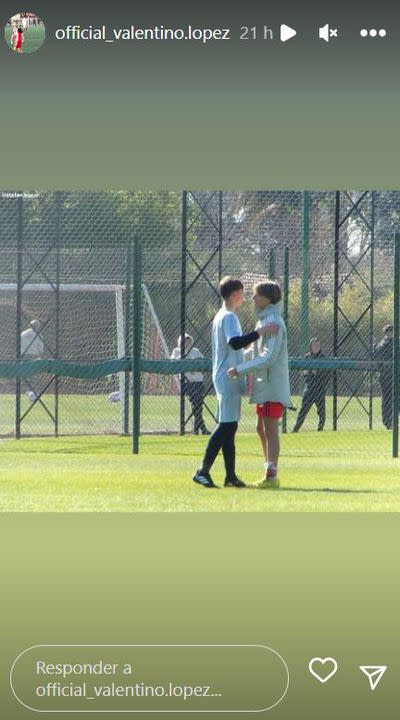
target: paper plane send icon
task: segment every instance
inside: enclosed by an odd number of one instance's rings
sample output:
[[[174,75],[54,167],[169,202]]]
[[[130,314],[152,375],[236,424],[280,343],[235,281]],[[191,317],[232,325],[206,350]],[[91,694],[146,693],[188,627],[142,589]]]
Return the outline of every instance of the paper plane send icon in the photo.
[[[374,691],[380,682],[384,674],[387,669],[387,666],[360,666],[360,670],[365,674],[368,679],[371,690]]]
[[[280,28],[280,38],[282,42],[285,42],[291,39],[297,35],[297,31],[289,26],[282,24]]]

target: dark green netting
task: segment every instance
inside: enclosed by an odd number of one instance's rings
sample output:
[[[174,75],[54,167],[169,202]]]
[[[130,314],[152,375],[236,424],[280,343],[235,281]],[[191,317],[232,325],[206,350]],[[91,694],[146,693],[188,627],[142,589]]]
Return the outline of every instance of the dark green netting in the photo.
[[[12,362],[0,362],[0,377],[9,379],[16,378],[26,379],[38,374],[49,374],[55,376],[88,379],[99,379],[113,374],[132,370],[132,358],[117,358],[95,363],[77,363],[60,360],[41,360]],[[349,358],[332,358],[325,357],[324,359],[312,360],[301,358],[291,358],[289,364],[291,370],[315,370],[319,369],[329,371],[349,370],[362,371],[378,371],[383,364],[369,361],[360,361]],[[164,360],[142,360],[140,366],[141,372],[166,375],[175,375],[187,372],[211,370],[211,361],[207,359],[172,361]]]

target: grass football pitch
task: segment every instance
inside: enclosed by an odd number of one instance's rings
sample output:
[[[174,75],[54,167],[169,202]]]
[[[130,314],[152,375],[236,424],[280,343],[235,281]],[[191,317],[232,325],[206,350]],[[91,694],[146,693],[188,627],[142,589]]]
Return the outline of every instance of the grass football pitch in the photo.
[[[89,435],[119,433],[121,429],[121,405],[108,401],[108,392],[89,392],[81,395],[61,393],[59,397],[59,423],[61,435]],[[141,405],[141,425],[143,432],[162,435],[169,432],[179,433],[180,404],[178,396],[160,395],[143,395]],[[23,422],[23,435],[52,435],[54,430],[51,419],[38,403],[32,408],[24,390],[21,397],[21,409],[23,414],[29,411]],[[340,432],[368,430],[368,417],[358,401],[354,399],[348,404],[347,398],[339,398],[338,403]],[[0,437],[12,434],[14,429],[15,395],[8,393],[3,393],[0,379]],[[245,398],[242,405],[241,433],[253,433],[255,421],[254,409]],[[216,402],[214,396],[208,396],[206,401],[209,409],[204,412],[205,421],[211,429],[215,425],[210,413],[216,413]],[[382,429],[381,419],[380,398],[373,399],[374,431]],[[304,425],[304,431],[313,431],[317,426],[318,420],[315,408],[311,409]],[[326,429],[332,429],[332,397],[327,397],[327,414]],[[364,451],[373,452],[370,434],[367,432],[362,441]],[[288,430],[293,427],[297,413],[288,412]],[[50,410],[54,410],[54,397],[47,395],[44,399]],[[294,397],[294,403],[298,410],[301,403],[300,397]],[[361,398],[364,407],[368,408],[368,398]],[[345,435],[343,441],[343,448],[347,448]]]
[[[59,438],[4,439],[0,441],[0,511],[108,512],[177,511],[250,512],[349,511],[400,511],[400,460],[392,460],[390,456],[390,433],[383,430],[369,431],[320,432],[306,431],[295,435],[289,434],[282,438],[282,454],[280,468],[281,488],[276,491],[222,489],[211,491],[195,486],[191,479],[204,449],[205,438],[190,436],[143,436],[141,443],[140,456],[131,455],[131,439],[123,437],[101,436]],[[258,442],[253,433],[241,433],[238,438],[238,472],[245,481],[254,482],[259,479],[262,467]],[[213,475],[219,485],[223,480],[222,463],[218,458]]]

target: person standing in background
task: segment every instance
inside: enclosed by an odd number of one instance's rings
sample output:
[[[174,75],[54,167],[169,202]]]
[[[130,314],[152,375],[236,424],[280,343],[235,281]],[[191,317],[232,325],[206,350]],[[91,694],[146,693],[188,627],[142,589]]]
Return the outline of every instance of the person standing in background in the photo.
[[[44,347],[44,343],[40,333],[41,324],[39,320],[35,319],[30,321],[29,328],[21,333],[21,358],[25,360],[31,360],[40,359],[43,353]]]
[[[206,427],[203,417],[203,408],[205,392],[204,379],[203,373],[199,372],[188,372],[184,374],[186,379],[185,386],[185,393],[189,398],[192,408],[194,420],[194,434],[210,435],[210,431]],[[194,346],[194,340],[190,335],[186,334],[183,342],[181,336],[178,336],[177,345],[172,352],[171,356],[171,360],[180,360],[183,358],[188,360],[201,359],[205,356]]]
[[[305,418],[315,403],[319,419],[318,428],[319,433],[324,430],[326,415],[327,372],[325,370],[311,369],[304,371],[305,385],[302,403],[295,425],[292,432],[297,433],[303,425]],[[320,339],[316,338],[310,339],[309,352],[305,355],[306,359],[315,360],[324,357],[321,347]]]

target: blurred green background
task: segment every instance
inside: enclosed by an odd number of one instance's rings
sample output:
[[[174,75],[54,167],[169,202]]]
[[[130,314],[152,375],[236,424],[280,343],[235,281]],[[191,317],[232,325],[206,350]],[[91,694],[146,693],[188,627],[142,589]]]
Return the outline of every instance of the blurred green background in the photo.
[[[9,690],[8,671],[18,653],[36,643],[263,643],[276,649],[287,661],[292,680],[286,700],[273,711],[274,718],[330,718],[357,716],[368,719],[393,716],[398,700],[398,677],[400,670],[397,629],[400,592],[398,573],[398,517],[394,515],[262,515],[166,514],[133,514],[63,515],[37,514],[3,515],[0,530],[0,544],[2,555],[1,632],[1,715],[11,720],[29,717],[29,712],[16,703]],[[333,656],[338,660],[339,673],[324,686],[308,675],[307,662],[314,656]],[[374,694],[357,666],[363,664],[385,664],[390,667]]]

